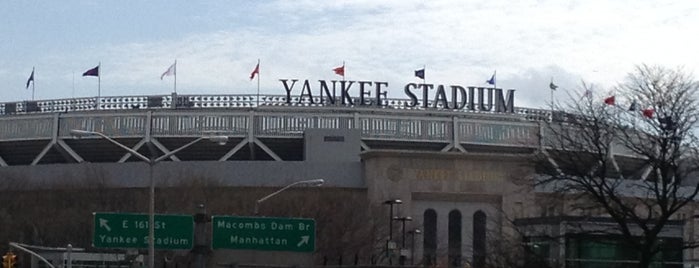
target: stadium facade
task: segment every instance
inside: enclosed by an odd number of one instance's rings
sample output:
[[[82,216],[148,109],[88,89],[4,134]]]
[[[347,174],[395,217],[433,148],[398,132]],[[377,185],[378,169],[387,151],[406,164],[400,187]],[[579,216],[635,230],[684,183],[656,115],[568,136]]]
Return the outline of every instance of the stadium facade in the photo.
[[[287,86],[287,95],[273,96],[237,95],[181,95],[106,97],[0,103],[0,172],[5,193],[38,189],[60,189],[64,185],[84,185],[89,191],[93,186],[85,181],[98,176],[101,184],[111,188],[146,188],[148,167],[139,159],[101,137],[74,137],[72,130],[97,131],[143,154],[164,155],[202,136],[225,135],[229,140],[225,145],[201,141],[173,155],[155,167],[156,188],[174,186],[189,177],[205,177],[223,187],[262,187],[279,188],[299,180],[323,178],[326,182],[320,189],[351,189],[366,199],[364,205],[382,206],[385,212],[381,217],[398,217],[397,221],[391,220],[393,242],[387,244],[391,263],[407,263],[456,267],[482,267],[505,251],[505,237],[518,237],[518,246],[524,245],[550,263],[572,267],[600,267],[625,261],[613,245],[603,246],[576,234],[576,226],[583,224],[606,224],[606,220],[594,211],[575,211],[563,201],[550,203],[550,192],[532,187],[530,182],[538,176],[531,157],[545,148],[546,124],[553,116],[549,110],[512,107],[514,95],[490,89],[455,88],[451,93],[481,97],[464,102],[450,101],[444,88],[433,98],[420,98],[421,94],[412,94],[409,99],[373,98],[374,105],[361,105],[367,102],[357,96],[346,96],[349,101],[323,102],[323,95],[301,94],[295,97]],[[693,209],[689,209],[670,224],[661,237],[674,241],[693,240],[695,236]],[[217,255],[215,262],[294,264],[311,265],[291,258],[286,261],[267,258],[229,260]],[[662,260],[678,267],[695,260],[695,250],[686,250],[680,255],[667,253]],[[405,231],[421,229],[421,235],[412,234],[415,243],[405,244]],[[541,239],[543,233],[557,238],[553,241]],[[596,252],[589,247],[603,248]]]

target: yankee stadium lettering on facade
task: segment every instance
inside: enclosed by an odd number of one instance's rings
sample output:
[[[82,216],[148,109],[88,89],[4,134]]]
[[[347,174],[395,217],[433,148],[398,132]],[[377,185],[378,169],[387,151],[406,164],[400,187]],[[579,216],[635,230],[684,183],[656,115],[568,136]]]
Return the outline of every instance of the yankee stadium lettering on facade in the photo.
[[[418,106],[424,108],[483,111],[506,113],[514,113],[514,89],[507,90],[506,95],[501,88],[465,87],[458,85],[446,85],[409,83],[404,86],[404,93],[412,101],[406,105],[410,107]],[[280,79],[285,90],[287,104],[291,104],[291,95],[299,96],[299,103],[306,97],[311,104],[318,104],[364,106],[387,106],[387,89],[390,83],[379,81],[356,81],[318,80],[317,88],[311,86],[310,80],[303,80],[302,85],[297,86],[298,79]],[[359,91],[359,96],[351,96],[350,91],[353,87]],[[319,97],[319,103],[316,103],[315,97]]]

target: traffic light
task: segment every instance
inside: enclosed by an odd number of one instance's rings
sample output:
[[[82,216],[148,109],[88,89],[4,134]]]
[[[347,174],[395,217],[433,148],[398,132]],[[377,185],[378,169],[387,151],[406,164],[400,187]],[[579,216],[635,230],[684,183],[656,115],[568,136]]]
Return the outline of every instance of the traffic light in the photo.
[[[7,252],[2,258],[3,258],[3,268],[14,268],[14,267],[16,263],[16,255],[11,252]]]

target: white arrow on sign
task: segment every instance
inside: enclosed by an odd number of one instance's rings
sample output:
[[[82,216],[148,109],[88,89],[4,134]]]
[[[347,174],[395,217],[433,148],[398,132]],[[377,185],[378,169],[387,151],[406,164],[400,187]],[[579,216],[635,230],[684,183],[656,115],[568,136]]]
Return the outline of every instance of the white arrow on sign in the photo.
[[[107,223],[108,223],[108,220],[104,219],[99,219],[99,223],[100,227],[104,228],[108,231],[111,232],[111,228],[109,227]]]
[[[302,235],[301,240],[297,245],[297,247],[299,247],[303,245],[304,244],[308,244],[309,242],[309,240],[310,236],[303,236]]]

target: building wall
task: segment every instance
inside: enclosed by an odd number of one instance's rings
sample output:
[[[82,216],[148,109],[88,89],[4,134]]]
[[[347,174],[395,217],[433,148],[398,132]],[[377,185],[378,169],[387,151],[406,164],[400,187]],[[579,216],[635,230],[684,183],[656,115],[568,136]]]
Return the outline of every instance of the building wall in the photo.
[[[488,240],[496,240],[503,230],[503,212],[512,211],[516,202],[520,202],[527,188],[517,183],[534,171],[525,165],[525,159],[518,156],[481,154],[477,155],[467,155],[452,153],[437,153],[394,151],[370,151],[363,154],[365,179],[370,202],[379,204],[387,200],[398,199],[402,200],[403,204],[395,205],[394,216],[409,216],[413,218],[407,229],[416,228],[423,229],[425,210],[432,209],[437,213],[437,263],[448,264],[448,243],[449,213],[455,210],[461,214],[461,249],[462,263],[472,261],[473,249],[473,216],[478,211],[482,211],[487,217]],[[423,252],[422,243],[416,243],[415,258],[420,260]]]
[[[335,187],[364,188],[364,182],[361,175],[361,162],[311,162],[301,161],[295,162],[257,161],[187,161],[185,162],[159,162],[154,167],[153,173],[157,187],[163,187],[179,185],[187,181],[198,180],[212,185],[227,186],[282,186],[299,180],[316,179],[325,179],[324,187]],[[86,188],[101,187],[129,188],[136,187],[148,187],[149,166],[142,162],[130,162],[128,163],[92,163],[25,166],[15,166],[0,168],[0,189],[45,189],[62,188],[66,186],[79,185]]]

